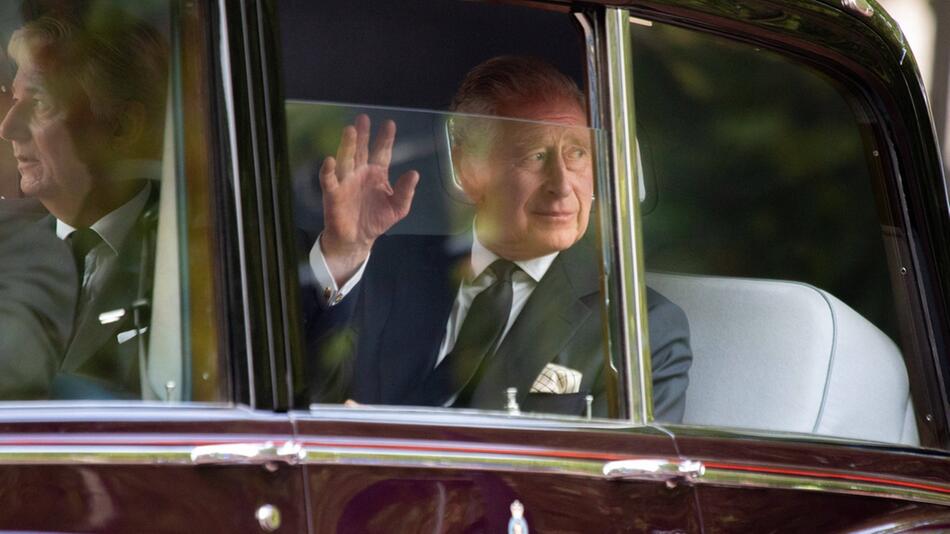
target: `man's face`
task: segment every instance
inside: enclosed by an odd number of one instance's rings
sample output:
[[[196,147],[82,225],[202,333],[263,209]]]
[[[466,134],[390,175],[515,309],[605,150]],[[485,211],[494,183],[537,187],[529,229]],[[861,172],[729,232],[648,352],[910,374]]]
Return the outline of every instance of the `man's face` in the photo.
[[[584,112],[575,102],[565,99],[545,102],[521,103],[499,109],[499,115],[547,123],[540,124],[500,119],[493,131],[494,138],[485,157],[461,155],[468,162],[461,167],[463,187],[476,204],[476,225],[479,238],[491,251],[510,260],[531,259],[569,248],[585,234],[588,224],[593,192],[593,152],[591,132],[588,128]]]
[[[0,137],[11,142],[20,175],[20,188],[25,195],[41,199],[54,199],[67,194],[82,199],[92,187],[90,171],[78,153],[73,137],[68,127],[71,116],[70,110],[49,92],[45,78],[37,68],[30,64],[24,64],[19,67],[12,86],[13,103],[0,125]]]

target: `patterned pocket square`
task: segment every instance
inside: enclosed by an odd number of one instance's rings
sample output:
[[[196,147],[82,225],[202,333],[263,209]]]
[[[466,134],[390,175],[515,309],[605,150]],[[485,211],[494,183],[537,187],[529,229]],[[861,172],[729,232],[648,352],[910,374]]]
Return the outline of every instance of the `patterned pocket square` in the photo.
[[[530,390],[531,393],[573,394],[579,392],[582,376],[581,372],[560,365],[548,363],[534,382]]]

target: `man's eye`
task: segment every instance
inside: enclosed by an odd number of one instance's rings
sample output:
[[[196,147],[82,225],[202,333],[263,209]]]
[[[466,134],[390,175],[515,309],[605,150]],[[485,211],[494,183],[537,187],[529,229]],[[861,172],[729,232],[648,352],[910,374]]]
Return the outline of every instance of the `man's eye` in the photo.
[[[36,112],[41,114],[49,112],[53,108],[46,98],[33,98],[33,107]]]
[[[519,162],[523,165],[537,165],[538,163],[542,163],[546,160],[546,156],[545,152],[541,151],[536,151],[538,152],[533,152],[522,158]]]
[[[567,150],[566,157],[569,159],[574,159],[574,160],[586,158],[588,155],[588,149],[581,147],[572,147]]]

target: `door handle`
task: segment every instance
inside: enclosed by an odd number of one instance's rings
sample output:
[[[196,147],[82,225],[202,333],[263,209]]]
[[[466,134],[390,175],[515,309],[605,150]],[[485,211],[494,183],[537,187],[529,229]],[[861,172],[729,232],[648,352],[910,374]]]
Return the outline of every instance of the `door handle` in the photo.
[[[293,441],[284,442],[278,445],[271,441],[255,443],[234,443],[197,446],[192,449],[191,456],[192,463],[198,465],[225,465],[229,464],[260,465],[277,462],[295,465],[305,456],[305,452],[300,444]]]
[[[692,482],[705,474],[705,467],[703,462],[692,460],[651,459],[636,459],[612,461],[604,464],[603,473],[606,478],[622,480],[643,480],[664,481],[670,483],[675,483],[679,481]]]

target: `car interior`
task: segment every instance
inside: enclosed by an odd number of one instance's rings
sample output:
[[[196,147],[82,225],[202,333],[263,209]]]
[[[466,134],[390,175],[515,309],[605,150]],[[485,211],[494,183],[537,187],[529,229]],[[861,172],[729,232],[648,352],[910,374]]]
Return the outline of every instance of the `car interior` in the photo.
[[[919,441],[891,288],[893,230],[878,214],[874,181],[868,170],[859,123],[841,88],[825,76],[772,53],[687,30],[633,20],[642,224],[648,285],[679,305],[689,318],[693,358],[684,424],[805,433],[915,445]],[[526,54],[545,59],[586,87],[583,33],[571,13],[467,2],[405,8],[374,0],[355,2],[285,2],[279,10],[282,61],[285,96],[295,224],[311,241],[320,231],[323,218],[316,172],[325,156],[334,152],[341,127],[361,112],[378,121],[388,117],[400,124],[392,176],[411,168],[438,179],[421,181],[413,213],[393,229],[393,233],[457,233],[466,229],[472,209],[454,185],[444,112],[459,80],[471,66],[498,54]],[[155,273],[149,343],[140,353],[144,400],[188,400],[191,363],[182,357],[183,335],[179,186],[172,109],[169,104],[162,171]],[[788,85],[762,99],[762,87],[726,77],[738,61],[767,83]],[[385,21],[367,39],[354,39],[364,23],[360,12],[372,12]],[[422,11],[432,18],[425,32],[403,32]],[[379,76],[392,84],[375,83],[366,74],[367,65],[380,68]],[[807,104],[819,118],[797,116]],[[405,50],[438,51],[408,58]]]

